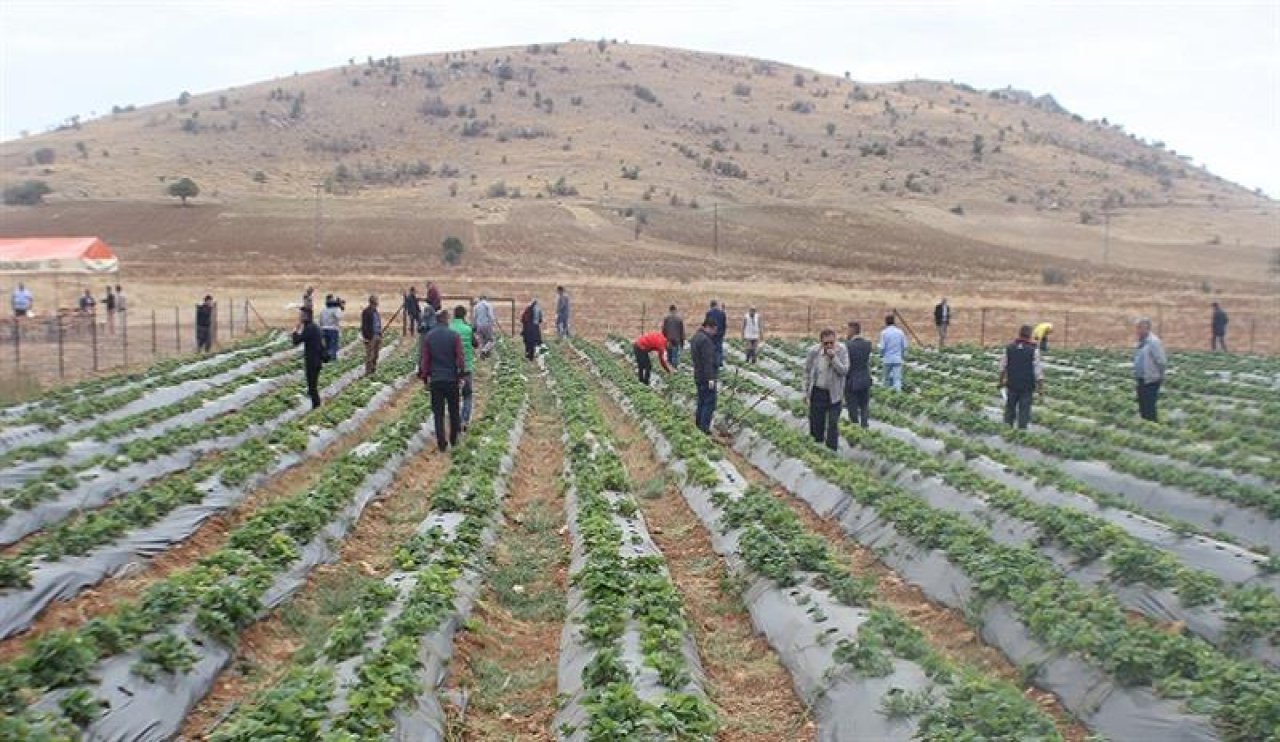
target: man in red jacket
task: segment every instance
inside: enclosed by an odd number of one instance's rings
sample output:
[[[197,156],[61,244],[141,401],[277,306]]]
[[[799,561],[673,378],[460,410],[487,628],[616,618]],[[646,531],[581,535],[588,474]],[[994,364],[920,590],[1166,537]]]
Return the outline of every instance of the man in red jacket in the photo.
[[[649,357],[649,353],[656,353],[663,369],[667,373],[671,373],[671,369],[666,359],[667,339],[663,333],[654,331],[642,335],[634,341],[633,348],[637,365],[638,378],[645,385],[649,385],[652,369],[652,363]]]

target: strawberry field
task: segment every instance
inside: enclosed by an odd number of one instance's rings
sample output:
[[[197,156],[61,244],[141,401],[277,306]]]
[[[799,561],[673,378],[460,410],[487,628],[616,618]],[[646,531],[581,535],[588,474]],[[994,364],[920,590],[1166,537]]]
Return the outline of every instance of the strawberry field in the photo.
[[[778,740],[1280,739],[1280,365],[1271,359],[1175,353],[1156,425],[1139,420],[1126,356],[1092,351],[1053,352],[1029,431],[1002,425],[994,353],[974,347],[913,352],[903,393],[875,389],[869,430],[842,420],[839,451],[809,439],[802,376],[805,342],[770,340],[754,365],[730,342],[712,436],[693,426],[693,381],[687,369],[637,382],[627,339],[556,341],[532,364],[508,343],[477,364],[474,418],[456,448],[437,453],[429,398],[417,377],[414,339],[387,335],[377,373],[365,377],[359,338],[344,334],[340,359],[323,367],[321,408],[306,403],[297,349],[270,333],[208,357],[173,359],[140,373],[102,378],[0,410],[0,740]]]

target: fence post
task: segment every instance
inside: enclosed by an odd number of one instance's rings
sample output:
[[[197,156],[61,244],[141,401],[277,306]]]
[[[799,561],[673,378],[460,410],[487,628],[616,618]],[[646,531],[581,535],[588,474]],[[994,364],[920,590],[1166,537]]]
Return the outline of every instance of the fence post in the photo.
[[[128,357],[128,329],[127,314],[123,313],[121,325],[122,329],[122,347],[123,365],[127,367],[129,362]]]
[[[249,310],[250,304],[248,299],[246,298],[244,302],[244,308],[242,313],[244,326],[244,334],[248,334],[252,331],[249,325],[249,316],[250,312]]]
[[[58,331],[57,335],[58,345],[58,370],[60,379],[65,378],[64,359],[64,329],[62,319],[58,317]]]
[[[806,332],[806,336],[812,335],[812,304],[807,304]]]
[[[1251,316],[1250,322],[1249,345],[1249,350],[1250,354],[1253,354],[1255,349],[1254,345],[1255,339],[1256,317]]]
[[[178,353],[181,354],[180,329],[180,325],[179,308],[175,306],[174,311],[174,324],[175,344],[175,348]]]
[[[983,307],[981,310],[980,335],[980,339],[979,346],[985,348],[985,336],[987,313],[987,308]]]
[[[13,326],[14,354],[14,365],[16,371],[20,366],[20,328],[21,318],[15,317]]]
[[[1157,310],[1156,331],[1157,335],[1163,335],[1163,305],[1157,305]]]
[[[152,355],[154,360],[158,352],[157,341],[157,335],[156,312],[154,308],[151,312],[151,335]]]
[[[229,320],[228,327],[229,339],[234,338],[234,300],[228,301],[228,308]]]
[[[1069,310],[1065,312],[1065,316],[1063,340],[1062,344],[1064,349],[1068,346],[1070,326],[1070,312]]]
[[[647,303],[642,303],[642,312],[639,331],[639,334],[643,335],[647,324]]]
[[[96,316],[91,324],[92,365],[94,373],[99,370],[98,345],[98,336],[96,318]]]

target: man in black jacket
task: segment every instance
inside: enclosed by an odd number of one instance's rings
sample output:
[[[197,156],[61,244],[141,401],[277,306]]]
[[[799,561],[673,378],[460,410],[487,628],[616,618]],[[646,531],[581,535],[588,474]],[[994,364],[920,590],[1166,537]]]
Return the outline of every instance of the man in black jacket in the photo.
[[[1213,312],[1211,322],[1211,351],[1216,351],[1219,347],[1224,352],[1228,352],[1225,340],[1225,334],[1229,320],[1227,314],[1221,308],[1218,302],[1213,302],[1212,305]]]
[[[861,323],[852,320],[848,325],[846,348],[849,359],[849,369],[846,379],[846,396],[850,421],[858,424],[864,428],[869,427],[869,403],[873,382],[869,366],[869,361],[872,351],[872,343],[862,336]]]
[[[466,367],[464,351],[461,336],[449,326],[447,312],[440,312],[422,344],[419,375],[430,394],[438,450],[444,452],[451,446],[456,446],[461,428],[460,399],[460,386],[465,377]],[[445,438],[444,415],[447,406],[449,421],[449,436]]]
[[[999,377],[999,387],[1006,392],[1004,420],[1007,425],[1017,425],[1018,429],[1024,430],[1028,427],[1034,394],[1043,392],[1043,369],[1037,344],[1032,340],[1032,327],[1023,324],[1016,339],[1006,347],[1000,366]]]
[[[403,298],[403,303],[402,330],[405,335],[412,336],[417,332],[418,326],[421,322],[421,307],[420,300],[416,292],[416,287],[411,286]]]
[[[711,433],[711,422],[717,402],[717,385],[718,369],[715,336],[717,329],[715,321],[708,316],[694,336],[690,344],[697,398],[695,421],[698,429],[707,434]]]
[[[667,340],[667,359],[670,366],[674,369],[678,367],[678,363],[685,340],[685,328],[683,320],[674,304],[669,307],[669,313],[664,319],[662,327],[662,333]]]
[[[380,313],[378,309],[378,299],[376,295],[369,295],[368,304],[362,312],[361,321],[361,333],[365,346],[365,368],[366,376],[370,376],[376,372],[381,343],[383,329]]]
[[[318,389],[318,377],[326,356],[322,335],[317,325],[313,322],[312,309],[303,309],[300,313],[300,320],[292,335],[292,344],[303,345],[303,353],[304,367],[307,389],[312,405],[312,410],[321,406],[321,398]]]
[[[945,296],[934,308],[934,320],[937,331],[939,342],[939,348],[944,347],[948,332],[951,318],[951,309]]]
[[[214,310],[212,295],[206,295],[200,305],[196,309],[196,343],[198,352],[209,352],[211,348],[212,334],[212,325]]]

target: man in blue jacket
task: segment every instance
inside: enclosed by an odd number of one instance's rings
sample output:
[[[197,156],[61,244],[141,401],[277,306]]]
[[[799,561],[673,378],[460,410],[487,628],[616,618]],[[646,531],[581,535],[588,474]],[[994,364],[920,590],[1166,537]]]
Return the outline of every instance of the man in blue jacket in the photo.
[[[724,342],[727,330],[727,315],[719,305],[718,300],[712,299],[710,303],[710,307],[706,315],[704,324],[711,323],[716,329],[713,338],[715,345],[715,357],[717,369],[723,367],[724,347]]]
[[[902,330],[896,326],[895,316],[891,314],[885,316],[885,326],[880,334],[879,343],[879,351],[884,371],[883,385],[898,391],[902,391],[903,375],[903,366],[908,345],[906,337]]]

